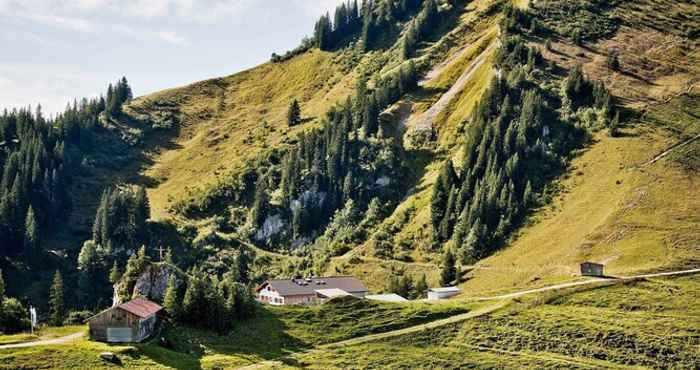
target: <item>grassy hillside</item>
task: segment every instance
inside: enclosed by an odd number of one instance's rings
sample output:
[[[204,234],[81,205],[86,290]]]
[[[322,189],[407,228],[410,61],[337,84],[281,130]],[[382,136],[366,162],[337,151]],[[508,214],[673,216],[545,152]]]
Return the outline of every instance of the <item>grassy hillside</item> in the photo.
[[[150,120],[162,113],[162,106],[176,106],[176,134],[168,148],[152,154],[153,164],[143,173],[153,185],[148,191],[155,218],[165,218],[176,202],[196,202],[229,174],[241,172],[248,161],[274,148],[278,148],[295,139],[297,133],[315,126],[328,107],[345,99],[354,86],[355,77],[353,70],[355,62],[350,56],[314,50],[283,62],[267,64],[227,77],[205,81],[137,99],[127,108],[138,114],[145,114]],[[301,102],[303,124],[289,130],[286,121],[286,110],[293,99],[297,99]]]
[[[322,369],[356,367],[402,368],[411,367],[463,368],[468,367],[491,368],[515,367],[522,368],[660,368],[670,366],[680,368],[693,368],[700,367],[697,336],[700,325],[697,307],[689,307],[687,303],[699,299],[700,279],[696,276],[675,279],[656,279],[624,285],[597,289],[562,297],[554,296],[527,300],[488,316],[484,316],[455,325],[389,340],[320,351],[299,356],[295,366]]]
[[[565,175],[542,198],[546,201],[553,196],[552,202],[534,211],[528,224],[496,255],[464,269],[471,270],[462,286],[469,296],[576,279],[579,263],[585,260],[605,262],[610,275],[628,275],[636,272],[695,266],[698,261],[698,202],[694,194],[697,181],[697,142],[670,151],[670,155],[652,163],[647,162],[673,145],[695,137],[700,129],[697,111],[699,98],[697,85],[700,80],[698,42],[696,37],[687,38],[687,33],[697,28],[697,24],[680,14],[698,12],[697,6],[675,2],[661,12],[658,2],[644,1],[635,4],[620,2],[600,13],[591,13],[580,20],[582,26],[609,20],[616,26],[608,33],[603,29],[582,46],[575,45],[566,33],[566,18],[557,18],[551,10],[563,6],[561,1],[543,1],[536,5],[542,23],[553,30],[549,38],[531,38],[531,43],[542,51],[544,57],[557,65],[559,75],[579,63],[590,78],[604,82],[626,111],[627,120],[619,137],[610,137],[607,132],[596,132],[586,147],[574,156]],[[375,288],[381,289],[387,275],[405,272],[415,277],[424,273],[436,283],[438,272],[433,268],[438,262],[435,246],[431,246],[432,229],[429,225],[431,188],[444,158],[461,158],[458,150],[445,151],[425,168],[425,174],[419,184],[383,225],[395,235],[394,242],[408,256],[404,262],[378,261],[363,247],[335,261],[332,268],[366,277]],[[440,128],[437,141],[449,147],[480,93],[467,89],[438,116]],[[437,69],[428,85],[451,86],[472,55],[467,51],[447,68]],[[610,53],[619,55],[621,68],[615,72],[605,63]],[[468,82],[482,87],[487,74],[476,73]],[[406,122],[414,121],[422,113],[419,109]],[[470,47],[478,51],[478,41]]]
[[[130,346],[100,344],[83,339],[66,345],[57,345],[7,350],[0,350],[0,369],[40,369],[45,368],[60,369],[83,368],[109,368],[114,366],[99,359],[99,352],[109,351],[116,353],[122,366],[126,368],[147,369],[210,369],[233,368],[280,357],[290,353],[304,350],[320,344],[329,343],[374,333],[390,331],[470,311],[479,304],[463,305],[391,304],[347,298],[340,298],[323,305],[309,308],[299,307],[270,307],[260,311],[255,318],[241,323],[228,335],[219,335],[203,330],[181,327],[169,327],[162,333],[168,340],[172,348],[163,347],[154,342]]]

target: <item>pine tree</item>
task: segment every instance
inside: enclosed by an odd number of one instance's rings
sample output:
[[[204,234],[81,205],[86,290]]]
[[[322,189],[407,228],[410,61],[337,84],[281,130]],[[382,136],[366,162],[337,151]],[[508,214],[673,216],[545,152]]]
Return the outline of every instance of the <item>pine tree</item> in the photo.
[[[255,193],[254,202],[252,207],[250,216],[252,223],[255,228],[261,227],[267,216],[269,205],[269,201],[266,186],[266,182],[264,178],[260,178],[256,185],[255,189]]]
[[[533,205],[535,201],[535,199],[530,180],[528,180],[523,194],[523,204],[525,207],[529,207]]]
[[[239,282],[246,284],[250,282],[250,274],[249,270],[250,258],[246,252],[240,251],[236,261],[237,261],[237,265]]]
[[[178,287],[176,278],[175,274],[171,274],[168,280],[163,303],[166,310],[170,316],[176,320],[180,318],[182,308],[179,301],[178,296]]]
[[[582,44],[582,38],[581,31],[579,28],[575,28],[577,29],[573,30],[571,35],[572,41],[575,44],[581,46]]]
[[[6,287],[3,275],[2,269],[0,269],[0,307],[2,306],[2,302],[4,299],[5,295]]]
[[[415,284],[414,287],[414,293],[413,295],[415,299],[419,299],[423,297],[428,289],[428,286],[425,273],[421,275],[421,276]]]
[[[361,38],[364,51],[369,51],[372,47],[376,37],[374,13],[373,10],[373,2],[369,0],[365,5],[363,12],[363,25],[362,34]]]
[[[121,278],[122,275],[120,270],[119,269],[117,262],[115,261],[109,275],[109,280],[112,284],[116,284]]]
[[[618,53],[615,51],[613,51],[608,54],[607,60],[607,64],[609,68],[615,71],[619,71],[620,67],[620,63]]]
[[[135,238],[140,242],[145,242],[147,238],[147,228],[146,223],[150,216],[150,205],[146,191],[144,187],[139,186],[134,195],[134,215],[136,231],[135,232]]]
[[[290,105],[288,109],[287,116],[287,122],[289,127],[294,126],[300,123],[301,121],[301,111],[300,106],[297,100],[295,98]]]
[[[25,224],[25,231],[24,240],[25,252],[28,260],[34,262],[36,258],[37,250],[39,244],[38,238],[39,236],[38,225],[33,208],[30,204],[27,214]]]
[[[440,278],[440,282],[441,286],[450,286],[457,278],[456,263],[455,258],[451,250],[448,249],[443,256],[442,267]]]
[[[64,297],[64,292],[63,279],[61,273],[57,270],[54,275],[53,281],[50,290],[50,298],[49,302],[50,310],[50,321],[53,326],[62,326],[65,314]]]
[[[619,134],[619,122],[620,118],[619,117],[619,112],[618,110],[615,114],[614,118],[610,121],[609,131],[609,135],[612,137],[617,137]]]

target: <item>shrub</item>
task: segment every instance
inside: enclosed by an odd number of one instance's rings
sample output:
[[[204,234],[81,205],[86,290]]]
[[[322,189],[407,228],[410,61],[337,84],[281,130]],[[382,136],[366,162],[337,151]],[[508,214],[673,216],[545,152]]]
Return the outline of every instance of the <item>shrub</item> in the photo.
[[[28,311],[17,298],[5,298],[0,305],[0,330],[6,334],[10,334],[20,332],[29,328],[31,324],[29,318]]]
[[[66,318],[63,323],[65,325],[78,325],[82,324],[89,318],[95,314],[91,311],[87,310],[83,310],[81,311],[71,311]]]

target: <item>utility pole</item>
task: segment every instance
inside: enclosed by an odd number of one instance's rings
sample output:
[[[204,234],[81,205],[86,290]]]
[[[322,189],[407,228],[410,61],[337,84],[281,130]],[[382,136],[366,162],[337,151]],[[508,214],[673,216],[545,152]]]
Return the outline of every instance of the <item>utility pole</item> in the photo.
[[[37,318],[36,309],[32,306],[30,306],[30,310],[29,308],[30,314],[31,330],[31,334],[34,335],[34,327],[36,326],[37,322]]]

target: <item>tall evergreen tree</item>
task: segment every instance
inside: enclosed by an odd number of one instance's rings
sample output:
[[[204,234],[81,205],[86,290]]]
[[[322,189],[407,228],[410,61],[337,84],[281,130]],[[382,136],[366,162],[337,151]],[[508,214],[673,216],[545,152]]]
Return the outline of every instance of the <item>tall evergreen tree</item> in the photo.
[[[290,105],[288,109],[287,116],[287,123],[289,127],[297,125],[301,122],[301,109],[297,99],[294,99]]]
[[[33,207],[30,204],[27,214],[25,224],[25,235],[24,237],[25,253],[28,258],[27,259],[32,262],[32,263],[36,261],[36,257],[38,253],[39,239],[39,232],[38,225]]]
[[[64,294],[64,288],[62,274],[57,270],[54,275],[53,281],[50,290],[50,298],[49,302],[50,310],[50,321],[53,326],[62,326],[65,315]]]
[[[178,295],[178,287],[176,278],[174,274],[169,277],[164,297],[163,303],[166,310],[170,316],[176,320],[180,318],[182,309]]]
[[[120,270],[116,261],[114,261],[112,269],[110,270],[109,279],[110,283],[115,284],[121,279],[122,274]]]
[[[452,252],[449,248],[443,256],[442,267],[440,278],[440,282],[441,286],[450,286],[454,283],[457,278],[456,261]]]
[[[1,268],[0,270],[0,308],[2,305],[2,301],[4,300],[6,288],[5,281],[4,282],[3,272]]]
[[[422,274],[415,284],[414,289],[415,295],[414,293],[414,298],[416,299],[420,299],[424,297],[428,289],[428,286],[425,274]]]

